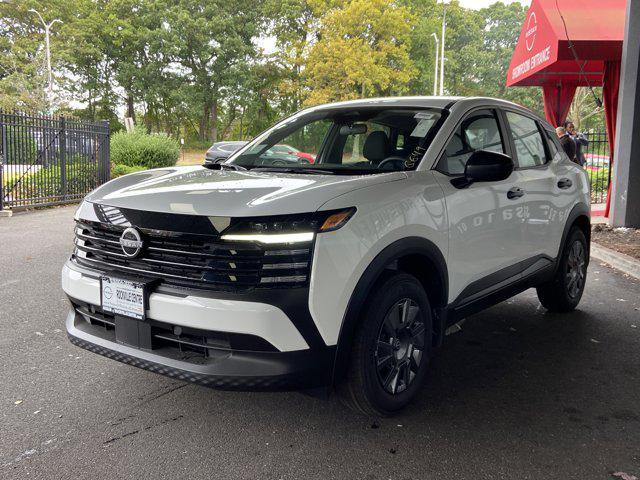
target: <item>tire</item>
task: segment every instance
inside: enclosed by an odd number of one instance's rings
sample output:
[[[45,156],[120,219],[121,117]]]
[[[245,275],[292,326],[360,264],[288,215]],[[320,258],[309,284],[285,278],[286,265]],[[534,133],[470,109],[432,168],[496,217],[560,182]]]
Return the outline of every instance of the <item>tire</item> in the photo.
[[[343,402],[351,409],[361,414],[388,416],[402,409],[412,400],[423,385],[430,358],[432,343],[432,316],[429,300],[419,281],[411,275],[400,273],[385,279],[368,297],[367,305],[355,334],[346,378],[338,387],[338,392]]]
[[[550,281],[537,287],[537,295],[542,305],[551,312],[568,312],[574,310],[580,302],[586,281],[588,261],[588,245],[584,234],[578,227],[572,227],[567,238],[554,278]]]

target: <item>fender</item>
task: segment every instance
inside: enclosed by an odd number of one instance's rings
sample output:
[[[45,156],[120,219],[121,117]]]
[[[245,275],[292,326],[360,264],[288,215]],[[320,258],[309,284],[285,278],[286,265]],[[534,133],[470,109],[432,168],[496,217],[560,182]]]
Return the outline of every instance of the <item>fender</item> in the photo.
[[[446,264],[443,254],[433,242],[421,237],[408,237],[397,241],[384,248],[374,259],[361,276],[350,298],[339,334],[334,365],[333,380],[334,384],[343,378],[347,370],[353,337],[368,295],[383,276],[386,270],[397,268],[395,261],[407,255],[413,255],[417,254],[425,257],[435,266],[440,283],[443,287],[439,298],[430,298],[434,305],[434,313],[439,312],[441,307],[446,305],[448,297],[448,273]],[[438,314],[434,316],[434,321],[442,323],[444,319]],[[446,327],[439,325],[440,337]],[[438,345],[441,339],[437,340]]]
[[[580,217],[585,217],[590,225],[590,208],[584,202],[578,202],[572,209],[567,217],[557,255],[555,261],[555,267],[554,274],[559,267],[561,255],[564,249],[568,234],[575,221]],[[588,252],[590,255],[590,235],[587,235],[587,242]],[[589,255],[586,259],[588,264]]]

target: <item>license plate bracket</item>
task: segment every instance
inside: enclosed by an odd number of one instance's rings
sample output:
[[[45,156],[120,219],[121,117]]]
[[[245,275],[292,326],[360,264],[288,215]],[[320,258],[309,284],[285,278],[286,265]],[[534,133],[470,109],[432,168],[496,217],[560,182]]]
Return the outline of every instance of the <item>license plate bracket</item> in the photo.
[[[120,316],[131,318],[142,321],[146,320],[146,310],[148,309],[149,287],[155,281],[136,278],[126,278],[119,276],[113,276],[105,274],[100,277],[100,298],[102,310]]]

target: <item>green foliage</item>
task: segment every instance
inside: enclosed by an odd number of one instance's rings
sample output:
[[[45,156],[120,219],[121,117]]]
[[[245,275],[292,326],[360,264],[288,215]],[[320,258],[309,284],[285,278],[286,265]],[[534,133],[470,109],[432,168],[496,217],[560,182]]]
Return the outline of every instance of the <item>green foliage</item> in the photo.
[[[38,19],[29,9],[39,9],[47,22],[60,18],[51,31],[51,48],[56,95],[56,110],[89,120],[109,119],[114,135],[122,126],[122,110],[151,132],[162,132],[174,138],[196,139],[207,147],[215,140],[250,139],[265,128],[307,104],[380,95],[429,95],[433,92],[435,44],[432,34],[440,35],[444,3],[431,0],[150,0],[0,0],[0,108],[47,111],[46,90],[47,82],[43,48],[44,32]],[[511,100],[543,113],[540,88],[505,88],[506,73],[527,9],[517,1],[507,4],[499,2],[478,10],[461,7],[457,0],[447,2],[447,28],[445,50],[445,94],[494,96]],[[587,127],[601,123],[602,115],[584,102],[573,116]],[[81,102],[83,109],[71,108]]]
[[[71,156],[65,163],[66,195],[84,195],[98,186],[98,167],[96,163],[87,161],[85,157],[79,155],[75,156]],[[59,197],[61,200],[63,196],[62,179],[62,164],[58,161],[54,161],[49,165],[30,175],[28,192],[35,197]]]
[[[307,62],[305,75],[309,89],[306,103],[311,105],[333,101],[380,95],[398,94],[406,91],[406,86],[416,72],[409,55],[409,45],[411,29],[415,19],[408,8],[396,5],[388,0],[351,0],[339,3],[335,8],[330,7],[321,20],[318,42],[311,48]]]
[[[175,165],[179,158],[180,149],[177,141],[161,134],[148,134],[138,127],[134,132],[128,133],[123,131],[117,133],[112,136],[110,146],[111,160],[114,164],[135,167],[151,168],[166,167]]]
[[[37,145],[30,128],[21,126],[6,126],[6,144],[5,163],[28,165],[34,164],[37,157]]]
[[[602,194],[607,192],[608,188],[609,170],[610,169],[605,167],[598,170],[588,170],[589,175],[590,179],[590,184],[591,188],[590,191],[593,202],[598,198],[601,198]]]
[[[113,164],[111,167],[111,179],[115,178],[132,173],[140,171],[145,170],[145,166],[131,166],[119,164]]]

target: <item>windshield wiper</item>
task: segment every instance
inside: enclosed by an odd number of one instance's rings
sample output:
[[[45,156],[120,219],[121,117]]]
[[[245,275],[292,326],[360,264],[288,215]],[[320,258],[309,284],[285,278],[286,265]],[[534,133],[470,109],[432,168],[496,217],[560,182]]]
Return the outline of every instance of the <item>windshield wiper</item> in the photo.
[[[271,167],[255,167],[250,170],[255,171],[277,172],[290,173],[296,173],[319,174],[328,174],[332,175],[335,173],[333,171],[329,170],[313,168],[298,168],[282,167],[275,166]]]
[[[225,169],[237,171],[244,171],[248,170],[246,168],[239,165],[222,163],[218,163],[214,164],[203,164],[204,167],[213,170],[223,170]]]

